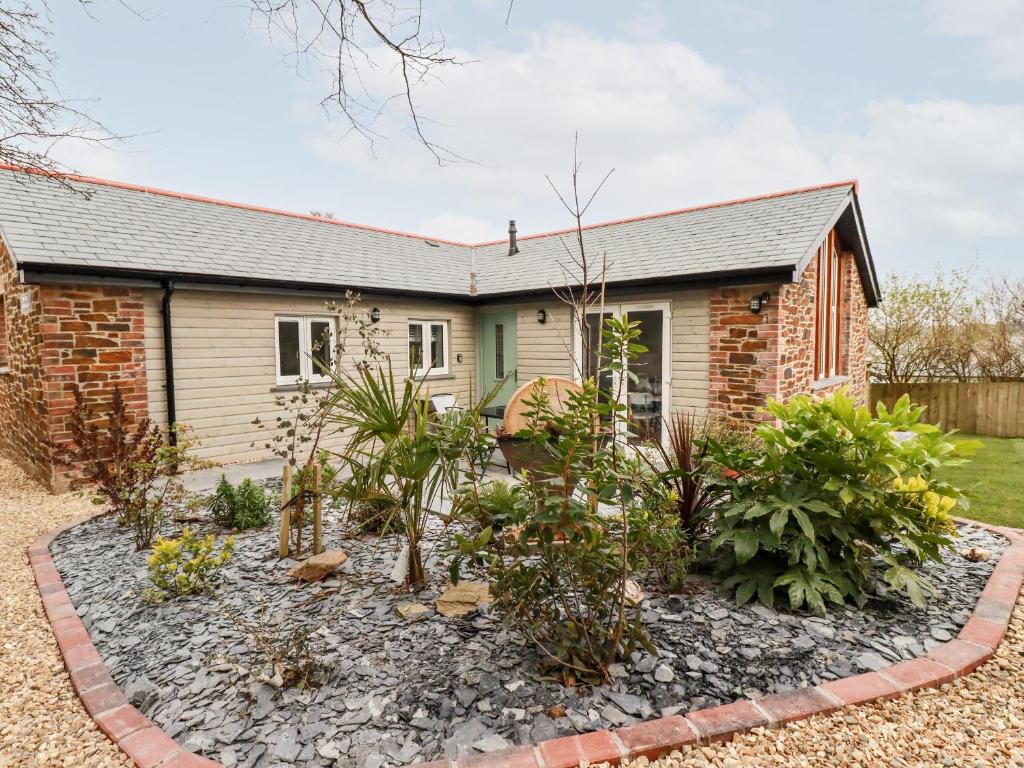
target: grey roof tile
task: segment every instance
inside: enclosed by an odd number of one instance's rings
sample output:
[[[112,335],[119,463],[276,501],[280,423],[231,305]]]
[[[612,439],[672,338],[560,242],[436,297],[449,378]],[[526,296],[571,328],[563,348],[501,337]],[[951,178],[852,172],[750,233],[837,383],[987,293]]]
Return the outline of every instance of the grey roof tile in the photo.
[[[73,194],[52,180],[0,169],[0,229],[20,263],[51,263],[67,267],[100,267],[236,278],[468,296],[474,260],[479,294],[497,294],[546,289],[564,283],[561,265],[567,262],[563,240],[572,247],[573,232],[519,237],[519,254],[509,258],[505,241],[471,246],[340,223],[334,223],[110,185],[73,182],[90,195]],[[596,225],[585,229],[584,243],[596,260],[608,253],[608,282],[628,282],[796,266],[851,197],[852,184],[843,184],[746,201]]]

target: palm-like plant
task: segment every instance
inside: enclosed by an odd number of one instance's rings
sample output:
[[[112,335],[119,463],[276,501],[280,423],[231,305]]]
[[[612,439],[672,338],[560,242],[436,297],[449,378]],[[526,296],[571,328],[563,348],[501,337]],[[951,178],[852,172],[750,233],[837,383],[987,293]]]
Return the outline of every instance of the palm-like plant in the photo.
[[[724,497],[725,493],[721,485],[713,481],[710,476],[708,453],[712,443],[713,425],[709,417],[700,417],[693,411],[674,411],[667,423],[668,445],[658,442],[653,444],[664,466],[655,467],[643,450],[637,453],[654,471],[658,481],[677,496],[675,507],[680,527],[693,536],[708,522],[711,508]]]
[[[497,387],[470,410],[450,412],[431,421],[423,380],[406,379],[398,384],[389,360],[386,366],[360,365],[352,378],[335,374],[337,389],[327,405],[327,418],[351,435],[341,459],[350,476],[342,485],[342,494],[350,499],[371,498],[385,488],[395,501],[408,543],[407,585],[416,590],[426,585],[421,545],[433,503],[446,494],[451,495],[459,484],[461,471],[475,479],[479,469],[473,457],[490,457],[491,450],[482,444],[493,439],[480,428],[480,410],[491,402],[497,391]]]

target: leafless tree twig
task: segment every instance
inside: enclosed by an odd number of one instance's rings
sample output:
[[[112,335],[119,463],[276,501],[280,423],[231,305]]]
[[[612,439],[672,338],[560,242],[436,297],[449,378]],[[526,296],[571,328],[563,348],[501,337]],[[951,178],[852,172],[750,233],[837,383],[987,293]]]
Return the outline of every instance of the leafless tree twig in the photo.
[[[0,5],[0,163],[52,176],[64,186],[80,192],[58,174],[72,170],[52,157],[54,146],[69,141],[79,141],[97,145],[109,145],[126,137],[113,135],[105,126],[84,112],[80,104],[61,97],[53,76],[57,56],[50,46],[50,12],[46,0],[11,0]],[[78,0],[88,14],[90,0]]]
[[[447,41],[440,32],[423,30],[422,0],[409,6],[390,0],[249,0],[252,19],[261,19],[271,37],[287,36],[292,64],[298,69],[305,63],[328,68],[331,79],[330,92],[320,101],[323,109],[340,111],[352,130],[367,140],[372,149],[380,135],[374,126],[387,107],[394,101],[402,101],[413,134],[440,166],[465,159],[431,139],[426,130],[427,119],[414,98],[415,91],[428,82],[437,81],[441,70],[466,63],[447,52]],[[385,59],[399,75],[401,86],[397,93],[383,94],[368,86],[362,73],[382,66],[376,51],[383,51]]]

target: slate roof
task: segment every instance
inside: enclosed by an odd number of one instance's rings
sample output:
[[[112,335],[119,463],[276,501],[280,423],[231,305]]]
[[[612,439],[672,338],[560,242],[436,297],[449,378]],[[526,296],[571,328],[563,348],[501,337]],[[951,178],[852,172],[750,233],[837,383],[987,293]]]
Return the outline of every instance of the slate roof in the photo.
[[[565,283],[561,265],[567,261],[562,239],[572,245],[573,231],[519,237],[519,254],[509,258],[507,240],[473,245],[403,233],[100,180],[69,177],[66,181],[89,195],[74,194],[52,179],[0,167],[0,231],[21,268],[90,274],[96,271],[216,279],[223,281],[338,287],[471,298],[474,271],[477,297],[546,290]],[[584,233],[585,244],[595,258],[607,251],[609,262],[608,283],[631,283],[798,269],[839,217],[857,209],[854,182],[844,182],[827,186],[589,226]],[[868,281],[874,281],[867,253]]]
[[[584,231],[584,244],[594,264],[600,265],[602,251],[608,255],[607,282],[632,282],[770,269],[794,269],[822,240],[842,204],[849,201],[853,186],[852,182],[843,185],[597,225]],[[565,279],[557,265],[569,262],[565,246],[575,249],[575,231],[518,238],[519,254],[509,259],[507,240],[477,247],[479,286],[481,293],[505,293],[562,285]]]

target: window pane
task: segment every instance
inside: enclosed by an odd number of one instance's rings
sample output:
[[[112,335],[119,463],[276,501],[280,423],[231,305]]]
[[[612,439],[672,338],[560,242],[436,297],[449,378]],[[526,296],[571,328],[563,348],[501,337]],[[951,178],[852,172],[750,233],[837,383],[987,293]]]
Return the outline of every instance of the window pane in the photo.
[[[503,324],[497,323],[494,327],[495,349],[495,378],[499,379],[503,378],[505,374],[504,367],[504,329]]]
[[[432,368],[437,369],[445,369],[446,363],[444,356],[444,342],[445,326],[442,324],[431,324],[431,352]]]
[[[410,371],[416,371],[422,369],[423,365],[423,329],[421,324],[409,324],[409,361]]]
[[[279,376],[300,376],[300,327],[298,321],[279,321],[277,326],[279,359]]]
[[[584,351],[583,370],[583,378],[593,377],[597,372],[602,337],[603,323],[612,317],[611,313],[604,313],[588,312],[586,317],[587,321],[587,343]],[[605,369],[601,373],[598,387],[607,394],[612,392],[612,373]],[[608,360],[601,360],[602,367],[607,364]]]
[[[315,320],[310,322],[310,336],[312,364],[312,376],[325,376],[324,369],[331,367],[332,344],[330,330],[330,325],[328,321]]]
[[[642,310],[628,313],[628,321],[640,321],[640,335],[635,341],[641,345],[647,347],[647,352],[638,354],[628,363],[628,367],[637,379],[627,378],[627,396],[637,438],[641,441],[660,442],[662,434],[664,367],[664,318],[662,310]]]

